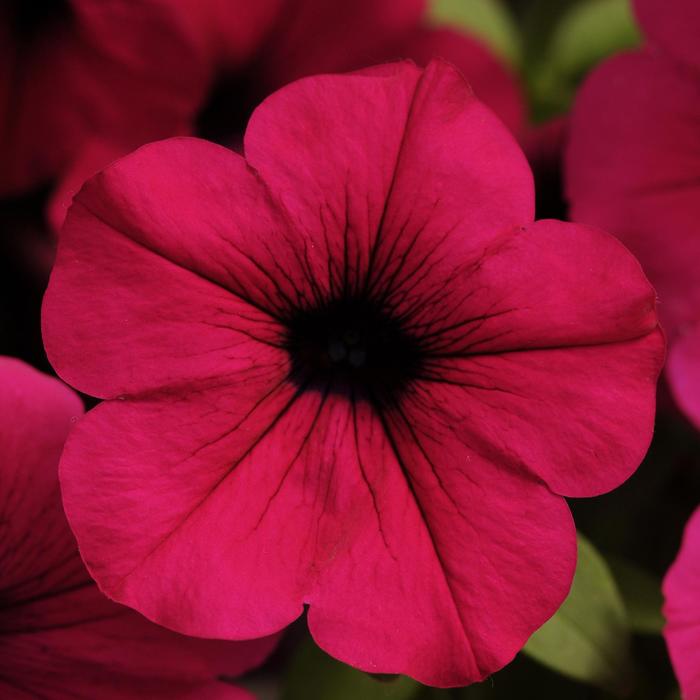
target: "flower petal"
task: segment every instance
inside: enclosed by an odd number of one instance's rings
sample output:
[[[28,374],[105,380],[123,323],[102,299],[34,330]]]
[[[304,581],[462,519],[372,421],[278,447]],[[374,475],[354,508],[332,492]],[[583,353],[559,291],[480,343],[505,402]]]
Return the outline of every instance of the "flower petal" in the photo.
[[[145,148],[115,164],[89,182],[75,200],[60,240],[56,264],[44,302],[43,331],[46,350],[57,372],[74,386],[95,396],[112,397],[215,377],[222,381],[253,380],[252,388],[240,390],[245,393],[259,389],[263,375],[272,380],[287,371],[287,359],[278,346],[282,327],[263,307],[280,289],[274,278],[263,272],[237,244],[252,242],[269,260],[271,256],[264,239],[273,226],[253,181],[250,200],[245,197],[245,166],[240,158],[225,149],[192,139],[171,141]],[[232,204],[230,197],[239,182],[238,199]],[[213,202],[202,211],[197,204],[203,200]],[[250,367],[257,380],[244,371]]]
[[[79,539],[86,564],[105,592],[167,626],[197,636],[248,638],[276,632],[302,612],[302,591],[305,557],[299,550],[307,545],[305,534],[313,531],[312,510],[303,509],[304,491],[297,489],[301,502],[271,498],[284,471],[304,446],[320,401],[313,394],[303,396],[289,383],[257,391],[257,401],[234,386],[219,386],[175,396],[166,393],[137,401],[107,402],[92,410],[76,428],[66,446],[60,468],[66,513]],[[270,518],[261,517],[270,503],[279,506]]]
[[[262,662],[278,641],[273,637],[242,643],[226,643],[185,638],[150,623],[140,615],[107,599],[88,576],[62,509],[58,485],[57,461],[68,429],[82,412],[80,400],[69,388],[15,360],[0,357],[0,384],[4,387],[0,400],[0,495],[0,546],[2,615],[0,619],[0,690],[3,698],[64,697],[123,699],[144,695],[157,699],[201,697],[195,693],[201,689],[209,698],[248,698],[242,691],[213,681],[220,674],[237,675]]]
[[[351,3],[330,3],[325,0],[296,0],[281,12],[273,39],[267,43],[256,77],[265,94],[301,77],[318,74],[340,72],[362,68],[377,62],[386,46],[394,43],[418,24],[426,9],[426,0],[355,0]]]
[[[347,396],[284,389],[264,401],[240,424],[229,411],[236,398],[213,390],[178,401],[148,400],[104,403],[81,421],[66,447],[61,469],[66,509],[92,573],[108,593],[167,626],[193,634],[237,638],[270,633],[300,615],[303,603],[310,604],[309,625],[320,645],[339,658],[367,671],[405,673],[435,685],[460,685],[482,678],[508,661],[531,632],[553,612],[568,590],[575,556],[575,539],[566,504],[528,474],[502,474],[490,463],[475,462],[475,474],[467,479],[455,474],[449,498],[433,480],[403,426],[396,428],[395,446],[387,439],[383,422],[368,403],[349,401]],[[525,568],[537,579],[546,570],[536,595],[520,585]],[[447,451],[446,463],[461,463],[461,455]],[[489,574],[476,574],[489,560]],[[513,533],[513,541],[503,540],[503,530]],[[486,488],[497,478],[500,489]],[[138,434],[127,429],[138,423]]]
[[[667,622],[664,633],[675,672],[679,680],[684,700],[698,700],[700,696],[700,612],[697,593],[700,583],[700,508],[691,517],[686,527],[680,552],[664,579],[663,588],[665,599],[664,612]]]
[[[41,697],[51,700],[62,700],[68,696],[83,699],[128,700],[135,697],[147,697],[156,700],[198,700],[203,697],[212,700],[254,700],[245,690],[215,680],[217,673],[231,673],[237,662],[236,655],[247,659],[246,667],[257,665],[268,655],[274,645],[270,639],[239,643],[187,639],[152,624],[134,612],[108,601],[93,584],[90,591],[101,599],[101,606],[106,612],[103,616],[83,620],[80,624],[24,634],[14,634],[0,644],[3,654],[3,672],[0,684],[3,699],[18,700]],[[91,604],[84,595],[81,600],[71,604]]]
[[[70,0],[72,18],[37,37],[37,44],[27,51],[14,41],[12,62],[15,68],[9,88],[9,97],[1,103],[12,111],[9,117],[0,117],[0,143],[4,154],[0,180],[0,193],[16,192],[41,184],[58,173],[86,138],[99,133],[120,141],[138,143],[185,132],[209,81],[210,64],[200,52],[187,24],[164,2],[96,2],[92,0]]]
[[[79,398],[59,381],[49,378],[19,361],[3,357],[0,361],[0,385],[2,389],[0,404],[0,558],[2,574],[0,593],[4,604],[45,595],[58,587],[70,587],[83,582],[86,577],[61,507],[56,467],[68,430],[83,411]],[[5,614],[0,620],[0,628],[7,619]]]
[[[639,339],[609,345],[495,354],[442,360],[434,371],[434,378],[426,383],[430,391],[436,391],[451,408],[448,414],[460,436],[488,459],[512,469],[524,469],[541,477],[554,492],[571,497],[587,497],[607,492],[627,479],[639,465],[649,446],[653,430],[656,383],[663,353],[663,336],[659,330]]]
[[[439,595],[453,609],[442,617],[458,627],[462,640],[473,655],[476,673],[462,660],[462,675],[418,676],[419,680],[440,686],[483,679],[510,661],[530,635],[554,613],[569,591],[576,559],[575,529],[566,501],[552,493],[541,481],[520,470],[506,468],[481,455],[459,437],[459,428],[445,420],[451,407],[439,410],[450,397],[438,388],[433,397],[419,388],[407,395],[400,405],[386,412],[383,421],[396,462],[403,479],[401,493],[410,505],[397,504],[398,513],[410,511],[418,521],[411,528],[398,521],[391,531],[405,540],[410,550],[426,536],[430,545],[421,569],[441,575],[444,585]],[[443,636],[445,645],[436,647],[437,654],[460,663],[456,645]],[[403,609],[413,615],[415,607],[406,599]],[[309,615],[312,624],[313,606]]]
[[[253,113],[245,138],[246,158],[284,204],[296,226],[322,245],[325,239],[331,259],[346,260],[346,283],[350,289],[371,288],[396,273],[396,265],[419,266],[426,256],[478,249],[512,226],[532,221],[534,202],[532,176],[522,153],[507,130],[473,95],[454,67],[435,60],[422,72],[410,63],[399,63],[358,74],[342,76],[320,76],[302,80],[271,96]]]
[[[455,65],[473,88],[476,96],[494,112],[514,134],[519,135],[523,131],[525,122],[525,102],[521,88],[512,72],[499,60],[486,45],[476,38],[465,33],[444,27],[438,28],[419,27],[404,38],[387,58],[400,57],[412,59],[419,65],[425,66],[434,58],[441,58]]]
[[[658,324],[655,308],[655,292],[644,275],[638,262],[614,237],[590,227],[543,219],[529,226],[518,227],[504,233],[494,243],[462,261],[454,253],[448,260],[447,274],[425,274],[426,267],[404,270],[387,301],[405,321],[405,329],[420,338],[429,357],[438,359],[534,349],[599,345],[632,340],[653,332]]]
[[[16,689],[26,689],[34,697],[63,699],[68,695],[86,699],[127,700],[134,697],[147,697],[159,700],[200,698],[199,692],[213,700],[248,700],[252,697],[241,689],[216,681],[217,675],[236,676],[262,663],[275,647],[278,638],[270,637],[244,642],[226,642],[188,638],[173,633],[150,622],[134,611],[109,601],[91,581],[82,590],[55,598],[56,605],[63,604],[72,613],[73,619],[42,628],[6,631],[0,646],[3,652],[1,690],[4,681]]]
[[[670,349],[667,373],[671,388],[676,400],[686,415],[696,426],[700,427],[700,323],[693,328],[686,329],[676,340]]]
[[[415,288],[416,300],[429,301],[443,311],[437,316],[409,297],[402,303],[412,306],[415,332],[422,331],[429,354],[421,373],[425,382],[451,391],[450,405],[465,407],[450,419],[493,463],[528,469],[543,478],[555,492],[568,496],[590,496],[610,490],[624,481],[639,465],[652,437],[656,383],[664,359],[664,340],[656,321],[654,292],[634,258],[613,237],[588,227],[551,221],[513,230],[468,267],[458,270],[454,280],[464,280],[464,292],[450,285],[449,296],[437,289]]]
[[[695,142],[700,111],[696,78],[684,74],[683,70],[649,51],[619,56],[605,63],[586,82],[577,99],[570,127],[570,139],[566,156],[566,187],[574,219],[599,226],[618,236],[638,257],[659,293],[661,317],[672,341],[679,325],[697,320],[697,310],[700,306],[700,284],[695,260],[700,259],[700,238],[697,234],[697,221],[700,216],[700,156],[687,144]]]
[[[645,34],[652,42],[657,44],[675,58],[696,68],[700,68],[700,46],[697,39],[700,34],[700,5],[694,0],[674,0],[673,4],[664,0],[634,0],[634,7]]]

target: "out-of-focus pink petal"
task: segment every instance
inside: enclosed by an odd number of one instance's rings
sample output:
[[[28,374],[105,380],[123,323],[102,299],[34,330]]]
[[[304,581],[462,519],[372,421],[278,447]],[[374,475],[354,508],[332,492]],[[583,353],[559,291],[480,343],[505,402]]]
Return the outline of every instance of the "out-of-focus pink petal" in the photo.
[[[3,153],[3,167],[0,171],[0,194],[14,193],[41,184],[56,176],[90,135],[103,135],[112,140],[140,144],[157,138],[185,133],[210,81],[211,65],[198,46],[188,27],[167,3],[157,0],[130,3],[119,0],[71,0],[65,18],[46,24],[28,46],[12,37],[6,52],[11,71],[1,79],[0,91],[8,96],[0,101],[0,143]]]
[[[667,622],[664,633],[675,672],[679,680],[684,700],[700,700],[700,607],[698,601],[698,591],[700,587],[700,508],[693,514],[686,527],[680,551],[663,582],[663,590],[665,599],[664,612]]]
[[[391,45],[418,25],[426,9],[426,0],[356,0],[350,3],[329,2],[325,0],[293,0],[281,10],[276,29],[269,39],[257,70],[257,78],[268,91],[276,89],[296,79],[310,75],[358,69],[384,60],[386,47]]]
[[[149,622],[139,614],[106,598],[88,575],[63,512],[59,490],[57,464],[66,435],[83,410],[79,398],[65,386],[15,360],[0,357],[0,488],[0,597],[3,603],[0,613],[0,688],[3,698],[103,698],[114,700],[145,696],[156,699],[197,697],[198,690],[220,700],[250,697],[241,690],[213,681],[221,674],[236,676],[262,662],[276,645],[276,637],[235,643],[184,638]]]
[[[283,13],[288,12],[285,8],[285,0],[258,0],[254,3],[247,0],[178,0],[174,3],[169,0],[160,0],[180,14],[184,25],[199,39],[203,51],[209,54],[214,63],[222,70],[246,69],[245,63],[260,49],[261,43],[273,33]],[[287,2],[286,6],[294,3]]]
[[[88,139],[79,150],[76,156],[62,174],[56,187],[51,193],[47,207],[47,219],[53,231],[57,233],[63,225],[68,210],[75,196],[86,181],[115,160],[125,155],[139,144],[118,144],[98,137]]]
[[[697,234],[697,222],[700,217],[700,153],[687,145],[695,142],[700,111],[700,97],[696,84],[669,62],[659,59],[648,51],[618,56],[605,63],[585,83],[577,99],[570,126],[570,137],[566,159],[567,194],[573,219],[601,227],[615,234],[635,253],[659,293],[661,317],[672,343],[678,326],[697,320],[700,306],[700,282],[696,262],[700,257],[700,238]]]
[[[700,323],[694,327],[684,329],[677,338],[670,351],[667,372],[672,392],[677,402],[684,412],[696,426],[700,426]]]
[[[656,44],[678,61],[688,64],[696,69],[700,69],[700,43],[698,39],[700,32],[700,5],[694,0],[674,0],[670,2],[666,0],[634,0],[634,7],[645,34],[652,42]]]
[[[68,431],[83,411],[79,398],[59,381],[47,377],[16,360],[2,357],[0,361],[0,384],[2,388],[0,411],[0,556],[3,568],[0,583],[3,602],[9,605],[27,598],[41,597],[63,586],[71,587],[86,580],[84,569],[77,555],[73,538],[66,524],[60,501],[57,476],[57,465]],[[0,615],[0,627],[4,618]]]

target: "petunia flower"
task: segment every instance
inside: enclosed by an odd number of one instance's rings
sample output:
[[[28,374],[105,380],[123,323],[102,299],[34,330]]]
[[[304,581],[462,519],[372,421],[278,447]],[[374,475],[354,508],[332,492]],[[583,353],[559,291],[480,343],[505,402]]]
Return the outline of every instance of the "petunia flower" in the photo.
[[[244,690],[216,680],[220,674],[237,675],[263,661],[274,645],[274,638],[238,643],[186,638],[156,626],[130,609],[108,600],[99,590],[84,567],[61,506],[57,469],[59,456],[70,427],[83,412],[79,397],[59,382],[13,359],[0,358],[0,569],[0,696],[5,700],[64,700],[69,697],[84,700],[125,700],[138,697],[159,700],[245,700],[253,697]]]
[[[309,77],[280,90],[256,109],[245,134],[245,156],[197,139],[176,139],[146,146],[87,182],[69,213],[44,305],[43,332],[49,359],[62,377],[82,391],[105,400],[82,420],[67,443],[61,466],[65,507],[89,569],[109,595],[169,627],[195,635],[242,639],[279,631],[308,608],[308,626],[317,643],[332,655],[366,671],[405,674],[437,686],[461,685],[483,678],[505,664],[562,602],[571,584],[576,553],[574,524],[563,496],[589,496],[610,490],[632,474],[645,452],[652,432],[655,388],[664,348],[654,308],[655,296],[636,261],[615,239],[595,229],[552,221],[533,222],[533,176],[509,131],[477,100],[455,68],[433,61],[424,72],[406,61],[350,75]]]
[[[681,687],[683,700],[700,700],[700,606],[698,592],[700,588],[700,508],[691,517],[686,527],[680,552],[664,579],[663,590],[665,599],[664,612],[667,621],[664,634],[673,666]]]
[[[566,165],[566,187],[573,219],[601,226],[615,234],[638,256],[660,296],[660,315],[669,339],[669,358],[666,377],[678,404],[692,422],[700,428],[700,276],[697,262],[700,258],[700,154],[697,149],[700,106],[700,4],[692,0],[669,3],[658,0],[636,0],[635,9],[650,44],[640,50],[615,56],[597,69],[582,87],[573,111]]]

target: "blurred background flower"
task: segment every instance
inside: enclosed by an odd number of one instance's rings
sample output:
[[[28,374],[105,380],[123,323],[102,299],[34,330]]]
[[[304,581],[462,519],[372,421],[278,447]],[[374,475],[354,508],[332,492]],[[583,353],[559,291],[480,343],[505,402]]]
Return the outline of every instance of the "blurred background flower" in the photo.
[[[615,56],[591,74],[581,89],[572,112],[566,163],[566,188],[573,219],[597,225],[615,234],[636,254],[661,297],[660,312],[670,344],[666,376],[675,399],[690,420],[700,429],[700,123],[700,12],[700,3],[684,0],[669,4],[661,0],[637,0],[635,4],[649,41],[642,49]]]
[[[132,610],[109,600],[99,589],[86,570],[62,508],[58,477],[58,460],[69,429],[83,413],[79,397],[54,378],[49,377],[12,358],[0,357],[0,529],[0,694],[4,700],[84,698],[115,700],[146,697],[156,700],[252,700],[249,693],[220,679],[235,677],[262,663],[273,651],[279,638],[273,636],[248,642],[225,642],[184,637],[159,627]]]

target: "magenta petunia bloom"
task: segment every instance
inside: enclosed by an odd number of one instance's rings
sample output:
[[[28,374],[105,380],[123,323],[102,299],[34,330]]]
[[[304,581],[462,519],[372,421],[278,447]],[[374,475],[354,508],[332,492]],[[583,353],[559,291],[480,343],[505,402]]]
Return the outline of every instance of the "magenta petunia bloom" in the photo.
[[[663,586],[665,601],[664,612],[667,622],[664,633],[672,663],[681,687],[683,700],[700,700],[700,508],[691,517],[686,527],[681,548],[677,558],[666,575]]]
[[[695,0],[680,0],[670,3],[660,0],[636,0],[636,11],[650,42],[644,49],[616,56],[601,66],[585,83],[577,99],[570,127],[570,140],[566,161],[567,192],[574,220],[602,226],[618,236],[638,256],[660,296],[660,315],[669,339],[669,357],[666,376],[679,406],[696,426],[700,427],[700,275],[697,268],[700,257],[700,153],[697,148],[700,107],[700,6]]]
[[[272,95],[255,111],[245,135],[245,157],[198,139],[177,139],[146,146],[87,182],[69,213],[44,306],[44,344],[58,374],[83,391],[106,400],[82,419],[68,442],[61,464],[65,506],[88,567],[106,592],[167,626],[196,635],[241,639],[275,632],[308,609],[308,626],[320,647],[367,672],[404,673],[438,686],[461,685],[483,678],[506,663],[562,602],[570,586],[576,555],[575,529],[564,496],[589,496],[609,490],[631,475],[645,453],[653,427],[655,387],[664,345],[655,314],[655,295],[634,258],[613,237],[588,227],[533,219],[533,177],[513,138],[448,64],[433,61],[424,72],[411,63],[388,64],[354,75],[304,78]]]
[[[57,471],[59,456],[70,427],[83,412],[79,398],[67,387],[16,360],[0,357],[0,629],[0,696],[5,700],[45,699],[124,700],[137,697],[158,700],[250,700],[248,692],[216,680],[218,675],[234,676],[260,663],[274,647],[274,638],[235,643],[187,638],[158,627],[130,609],[108,600],[99,590],[84,567],[61,506]]]

